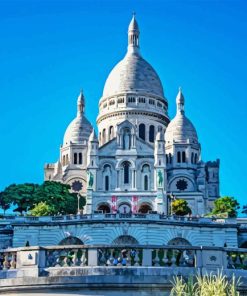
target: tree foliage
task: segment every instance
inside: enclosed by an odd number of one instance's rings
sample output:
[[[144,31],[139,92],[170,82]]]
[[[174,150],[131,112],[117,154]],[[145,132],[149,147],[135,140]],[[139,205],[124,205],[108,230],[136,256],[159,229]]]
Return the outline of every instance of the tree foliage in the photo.
[[[34,208],[30,210],[31,215],[34,216],[51,216],[57,214],[55,206],[51,206],[49,205],[45,202],[39,202],[39,203],[34,205]]]
[[[172,201],[172,213],[177,215],[182,216],[189,214],[191,214],[191,210],[188,205],[187,201],[182,199],[176,199]]]
[[[10,205],[11,204],[18,207],[14,210],[14,211],[22,213],[27,211],[33,205],[35,198],[35,194],[37,189],[39,185],[30,183],[25,183],[23,184],[13,184],[9,186],[1,193],[3,197],[3,200]]]
[[[5,194],[3,193],[5,192],[0,192],[0,208],[2,208],[5,214],[5,211],[9,209],[11,205],[11,200],[9,200]]]
[[[47,215],[72,214],[77,214],[77,205],[78,199],[76,193],[70,193],[70,185],[52,181],[45,181],[42,185],[26,183],[17,185],[15,184],[9,186],[2,192],[0,196],[1,200],[0,206],[4,209],[2,206],[13,204],[16,208],[14,211],[21,213],[30,211],[31,214],[36,216]],[[85,200],[82,196],[80,199],[80,209],[85,205]]]
[[[233,197],[226,196],[218,198],[214,202],[214,208],[210,214],[208,215],[213,215],[229,217],[232,218],[237,217],[238,211],[238,210],[240,207],[238,201]]]

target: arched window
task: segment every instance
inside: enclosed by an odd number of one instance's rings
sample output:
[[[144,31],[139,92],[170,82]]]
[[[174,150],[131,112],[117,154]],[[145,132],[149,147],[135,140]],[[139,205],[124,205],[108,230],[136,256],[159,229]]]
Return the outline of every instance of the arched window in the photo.
[[[82,153],[79,153],[79,164],[82,164]]]
[[[168,165],[168,155],[166,153],[166,162]]]
[[[74,164],[77,164],[77,153],[74,153]]]
[[[149,141],[153,143],[154,141],[154,127],[152,124],[149,128]]]
[[[105,191],[109,191],[109,176],[107,176],[109,175],[105,176]]]
[[[146,214],[150,212],[148,211],[152,211],[152,207],[148,204],[146,203],[142,203],[139,208],[138,213],[141,213]]]
[[[103,129],[102,134],[102,144],[104,144],[106,140],[106,131],[107,130]]]
[[[126,162],[123,163],[124,173],[124,184],[129,184],[130,178],[130,163],[126,161]]]
[[[185,163],[186,161],[186,155],[184,150],[182,153],[182,162]]]
[[[196,164],[198,160],[198,157],[196,152],[194,158],[194,163]]]
[[[131,139],[130,131],[129,129],[125,129],[124,131],[123,138],[123,149],[128,150],[130,149]]]
[[[69,158],[67,153],[66,155],[66,165],[70,164],[69,163]]]
[[[170,152],[169,155],[169,163],[172,164],[172,156]]]
[[[144,190],[147,191],[148,189],[148,177],[146,174],[144,177]]]
[[[114,135],[113,134],[113,126],[110,126],[109,129],[109,140],[111,140],[112,139]]]
[[[177,162],[180,163],[181,163],[181,152],[179,150],[177,153]]]
[[[139,137],[145,141],[145,131],[146,133],[145,129],[145,125],[144,124],[140,124],[139,127]]]
[[[98,211],[102,211],[104,213],[110,213],[110,206],[106,203],[99,205],[97,209]]]
[[[192,151],[191,158],[191,162],[193,165],[194,161],[194,153]]]
[[[66,155],[63,155],[63,158],[62,163],[64,167],[66,163],[65,156]]]
[[[110,189],[110,182],[111,170],[111,166],[109,164],[105,164],[103,170],[103,176],[104,184],[103,186],[105,191],[109,191]]]

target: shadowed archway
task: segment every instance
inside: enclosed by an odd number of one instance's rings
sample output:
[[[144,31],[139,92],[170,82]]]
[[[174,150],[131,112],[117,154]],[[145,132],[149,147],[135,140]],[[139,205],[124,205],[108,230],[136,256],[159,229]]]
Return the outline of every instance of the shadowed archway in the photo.
[[[84,245],[84,244],[79,238],[72,236],[70,236],[65,238],[59,242],[59,245]]]

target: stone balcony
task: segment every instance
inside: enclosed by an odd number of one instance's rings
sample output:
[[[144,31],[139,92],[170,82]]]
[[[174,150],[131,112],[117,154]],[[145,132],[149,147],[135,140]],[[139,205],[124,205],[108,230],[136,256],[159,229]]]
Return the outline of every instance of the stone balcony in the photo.
[[[197,224],[221,225],[234,225],[238,224],[237,219],[222,219],[201,217],[193,216],[189,217],[185,216],[169,216],[155,213],[151,214],[142,214],[138,213],[134,214],[110,214],[94,213],[96,214],[74,215],[46,216],[37,217],[31,216],[3,216],[0,221],[5,222],[10,222],[10,224],[35,223],[57,222],[61,222],[82,221],[102,221],[115,220],[142,221],[159,221],[178,224],[181,223],[185,224],[187,223],[191,224],[195,223]],[[243,221],[240,222],[243,223]]]
[[[154,288],[159,292],[151,294],[154,295],[169,295],[164,293],[169,291],[171,287],[171,282],[176,275],[181,275],[186,278],[199,274],[203,274],[220,270],[229,278],[234,274],[238,277],[241,277],[241,284],[238,289],[243,292],[247,290],[247,249],[241,249],[210,247],[176,246],[160,246],[126,245],[119,246],[113,245],[89,245],[85,246],[71,245],[69,246],[29,247],[12,249],[0,250],[0,292],[21,291],[32,291],[35,289],[41,289],[44,293],[46,289],[71,288],[105,288],[118,289],[123,286],[129,289],[136,289],[140,290]],[[162,291],[163,294],[158,294]]]

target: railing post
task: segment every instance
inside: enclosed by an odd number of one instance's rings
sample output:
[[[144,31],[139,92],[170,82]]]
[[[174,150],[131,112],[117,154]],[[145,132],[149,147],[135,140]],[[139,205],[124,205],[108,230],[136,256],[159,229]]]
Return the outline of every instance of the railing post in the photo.
[[[196,252],[196,256],[195,267],[198,268],[202,268],[203,263],[202,256],[202,249],[197,249]]]
[[[32,277],[38,277],[40,273],[40,270],[44,268],[46,260],[45,255],[45,251],[38,247],[34,247],[34,248],[30,247],[26,247],[19,250],[18,249],[17,258],[17,263],[16,267],[18,270],[18,274],[22,277],[27,277],[31,276]]]
[[[89,248],[88,251],[88,266],[96,266],[100,265],[98,263],[98,249],[96,248]]]
[[[152,266],[152,249],[143,249],[142,252],[143,250],[142,266]]]

